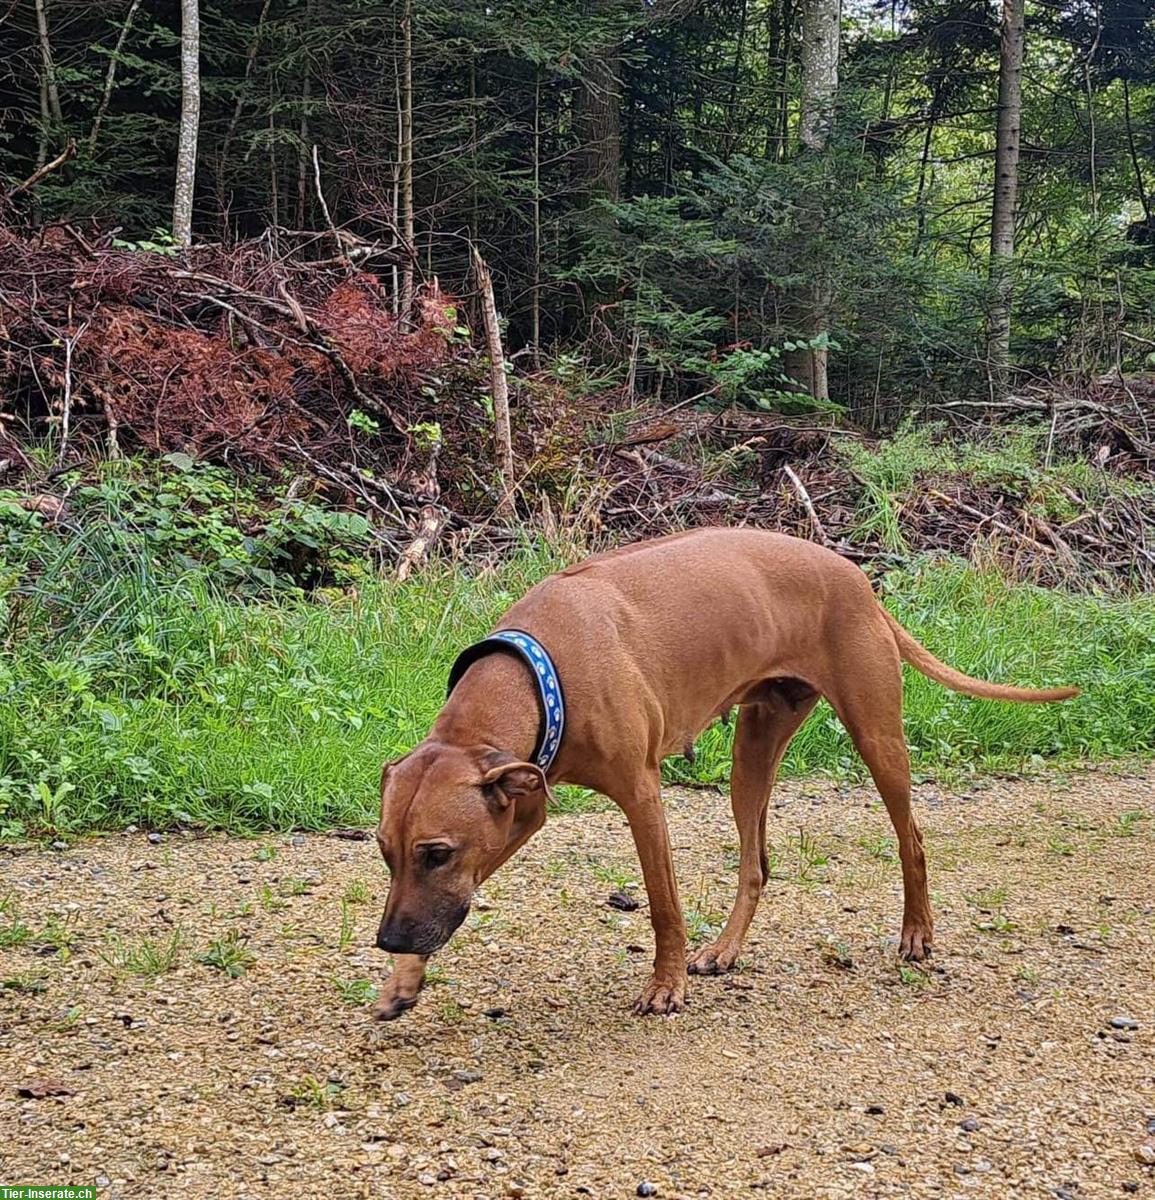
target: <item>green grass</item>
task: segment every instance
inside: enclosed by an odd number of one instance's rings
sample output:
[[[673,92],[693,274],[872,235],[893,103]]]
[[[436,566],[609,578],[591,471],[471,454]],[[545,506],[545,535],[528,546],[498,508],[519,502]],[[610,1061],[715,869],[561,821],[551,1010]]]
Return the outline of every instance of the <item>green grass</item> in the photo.
[[[372,822],[380,764],[422,738],[444,698],[446,674],[453,657],[558,560],[549,549],[529,547],[500,569],[437,567],[404,585],[371,581],[355,593],[328,593],[323,601],[225,598],[201,575],[157,574],[145,561],[125,561],[90,538],[19,591],[0,582],[0,837],[52,837],[126,825],[214,827],[249,832]],[[1045,759],[1105,758],[1155,749],[1155,600],[1077,597],[1020,585],[958,566],[939,563],[892,574],[886,581],[887,604],[927,647],[965,671],[994,680],[1037,685],[1076,682],[1086,693],[1073,703],[1045,706],[998,704],[963,698],[908,671],[907,728],[916,770],[923,773],[976,768],[1020,769]],[[822,704],[795,740],[784,773],[860,774],[858,759],[830,709]],[[731,730],[715,725],[699,739],[696,764],[673,758],[666,766],[671,781],[715,783],[727,779]],[[576,789],[561,793],[558,808],[576,810],[591,800]]]

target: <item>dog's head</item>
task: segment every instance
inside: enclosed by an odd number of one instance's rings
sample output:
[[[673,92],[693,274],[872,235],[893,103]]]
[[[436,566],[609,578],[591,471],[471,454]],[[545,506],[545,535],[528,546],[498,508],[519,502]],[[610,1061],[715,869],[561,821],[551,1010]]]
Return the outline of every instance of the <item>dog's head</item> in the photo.
[[[468,913],[474,890],[544,824],[548,789],[542,769],[486,745],[466,749],[427,741],[403,758],[384,767],[381,782],[381,816],[376,838],[391,874],[391,885],[376,944],[389,953],[428,955],[443,946]]]

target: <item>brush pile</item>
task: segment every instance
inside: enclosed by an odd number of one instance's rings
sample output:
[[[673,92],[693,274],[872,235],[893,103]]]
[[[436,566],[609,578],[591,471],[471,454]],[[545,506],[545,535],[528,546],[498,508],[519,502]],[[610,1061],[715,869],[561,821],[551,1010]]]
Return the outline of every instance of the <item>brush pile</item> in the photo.
[[[319,262],[314,241],[280,232],[230,247],[203,245],[179,255],[127,246],[65,225],[30,236],[0,226],[0,484],[20,487],[49,516],[57,478],[99,455],[178,452],[250,472],[309,480],[329,505],[363,512],[406,573],[439,542],[495,552],[518,536],[498,513],[502,494],[494,463],[488,368],[468,336],[458,304],[432,283],[419,291],[411,314],[397,314],[381,279],[355,264],[348,249]],[[699,524],[746,523],[811,537],[871,566],[883,567],[927,551],[992,558],[1016,577],[1084,591],[1155,588],[1155,378],[1105,379],[1078,386],[1037,386],[996,405],[948,402],[929,415],[943,422],[932,441],[998,440],[1027,423],[1037,431],[1037,469],[973,471],[957,454],[923,449],[925,462],[894,479],[871,466],[876,444],[828,416],[790,417],[744,409],[644,408],[611,391],[577,397],[545,376],[512,377],[516,498],[522,519],[577,522],[592,541],[637,539]],[[57,467],[46,471],[26,447],[49,432]]]

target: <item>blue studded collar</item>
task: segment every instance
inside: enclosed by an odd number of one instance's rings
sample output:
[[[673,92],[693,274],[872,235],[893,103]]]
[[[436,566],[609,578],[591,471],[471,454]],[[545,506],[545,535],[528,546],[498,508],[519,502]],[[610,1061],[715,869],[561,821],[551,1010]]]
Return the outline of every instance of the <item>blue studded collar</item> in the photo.
[[[532,759],[544,772],[548,772],[559,751],[565,727],[565,709],[563,691],[558,673],[546,649],[529,634],[519,630],[508,629],[499,631],[465,649],[454,662],[449,675],[448,694],[452,691],[468,667],[480,658],[493,651],[511,650],[519,655],[531,669],[538,688],[541,716],[537,741]]]

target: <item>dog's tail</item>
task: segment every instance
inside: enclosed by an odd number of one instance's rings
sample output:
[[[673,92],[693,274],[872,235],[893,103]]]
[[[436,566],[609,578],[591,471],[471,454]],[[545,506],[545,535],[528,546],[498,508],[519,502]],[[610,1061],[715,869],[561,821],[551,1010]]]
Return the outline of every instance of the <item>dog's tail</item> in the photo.
[[[1079,688],[1065,687],[1045,689],[1031,689],[997,684],[973,678],[943,663],[911,636],[889,612],[883,609],[883,613],[894,635],[901,658],[926,676],[957,692],[984,699],[1035,703],[1061,701],[1078,696]]]

